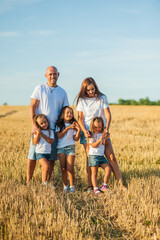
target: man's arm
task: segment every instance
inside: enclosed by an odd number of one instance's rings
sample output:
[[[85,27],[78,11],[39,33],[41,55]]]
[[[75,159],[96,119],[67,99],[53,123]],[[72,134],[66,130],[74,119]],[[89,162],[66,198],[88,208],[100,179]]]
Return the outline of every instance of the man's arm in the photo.
[[[34,123],[33,118],[36,113],[36,110],[39,104],[39,100],[32,98],[31,97],[30,110],[30,115],[33,132],[36,128],[37,130],[37,128]]]

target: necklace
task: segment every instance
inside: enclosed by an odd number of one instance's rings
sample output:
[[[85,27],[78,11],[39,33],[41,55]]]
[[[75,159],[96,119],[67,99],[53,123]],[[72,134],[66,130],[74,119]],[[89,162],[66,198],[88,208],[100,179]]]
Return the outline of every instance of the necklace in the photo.
[[[53,92],[55,89],[55,87],[50,87],[47,83],[48,88],[51,93],[53,93]]]

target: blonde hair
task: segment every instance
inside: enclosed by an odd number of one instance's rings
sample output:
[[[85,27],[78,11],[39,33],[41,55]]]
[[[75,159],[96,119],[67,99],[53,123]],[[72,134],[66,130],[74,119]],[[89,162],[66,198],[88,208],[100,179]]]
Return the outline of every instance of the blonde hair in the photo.
[[[91,122],[90,125],[90,131],[92,135],[94,132],[94,127],[95,129],[94,123],[97,122],[99,123],[100,121],[102,124],[102,128],[101,132],[103,132],[105,127],[104,126],[104,122],[102,117],[94,117]]]

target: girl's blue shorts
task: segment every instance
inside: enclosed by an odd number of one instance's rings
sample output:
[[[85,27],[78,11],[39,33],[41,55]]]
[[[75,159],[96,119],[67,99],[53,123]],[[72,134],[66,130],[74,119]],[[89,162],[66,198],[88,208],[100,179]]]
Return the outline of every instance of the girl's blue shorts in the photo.
[[[74,157],[75,153],[75,145],[69,145],[61,148],[57,148],[57,154],[62,153],[66,155],[73,155]]]
[[[91,155],[89,155],[89,160],[88,158],[89,163],[89,167],[93,167],[102,165],[103,164],[108,164],[108,163],[107,159],[103,156]]]

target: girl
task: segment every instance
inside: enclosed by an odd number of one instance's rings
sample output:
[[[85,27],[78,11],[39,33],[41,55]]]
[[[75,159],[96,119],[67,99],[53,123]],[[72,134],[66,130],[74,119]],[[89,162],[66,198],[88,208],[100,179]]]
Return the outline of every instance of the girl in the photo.
[[[107,136],[110,136],[109,130],[111,119],[111,115],[109,107],[107,98],[104,94],[100,92],[96,83],[93,78],[90,77],[83,80],[80,91],[77,97],[77,107],[79,124],[82,130],[80,143],[83,144],[86,154],[87,156],[87,138],[90,137],[89,129],[90,123],[93,117],[97,116],[101,116],[103,119],[106,130]],[[120,184],[123,190],[125,188],[123,184],[123,183],[120,170],[112,147],[111,141],[109,138],[107,142],[106,140],[105,149],[105,154],[108,160],[114,174],[116,178]],[[89,169],[88,166],[88,157],[87,159],[87,166],[89,190],[90,191],[92,190],[91,173],[90,167]]]
[[[58,138],[58,140],[57,151],[60,162],[61,167],[62,179],[64,187],[64,192],[70,191],[71,192],[75,192],[74,185],[74,171],[75,151],[75,141],[78,141],[80,137],[81,130],[79,125],[75,119],[74,116],[72,108],[68,106],[62,108],[59,118],[56,124],[56,130]],[[67,180],[67,172],[68,172],[70,184],[70,189],[68,187]]]
[[[102,118],[100,117],[94,117],[91,122],[90,127],[90,132],[91,138],[89,138],[89,167],[91,167],[91,175],[92,183],[94,188],[94,192],[95,194],[99,194],[102,192],[99,190],[105,191],[107,191],[107,184],[111,173],[111,169],[105,157],[104,156],[105,145],[105,141],[107,141],[107,134],[104,130],[104,123]],[[99,166],[103,168],[105,172],[104,181],[104,182],[100,188],[100,190],[98,187],[97,178],[98,168]]]
[[[48,162],[47,160],[49,159],[51,152],[51,145],[54,141],[54,134],[53,130],[51,130],[49,126],[49,122],[47,118],[44,114],[39,114],[34,116],[34,122],[37,127],[37,131],[36,129],[34,136],[33,134],[33,144],[37,145],[36,146],[36,159],[39,160],[39,161],[42,166],[42,185],[47,185],[47,176],[49,167]]]

